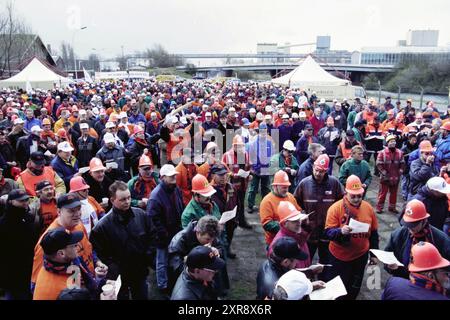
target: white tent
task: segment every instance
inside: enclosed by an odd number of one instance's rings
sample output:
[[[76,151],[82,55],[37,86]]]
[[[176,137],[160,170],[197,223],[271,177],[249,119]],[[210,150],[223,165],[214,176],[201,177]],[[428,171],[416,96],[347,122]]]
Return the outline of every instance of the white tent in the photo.
[[[22,71],[10,78],[0,81],[0,87],[7,87],[15,89],[21,88],[26,90],[28,82],[34,88],[47,89],[53,89],[55,84],[60,87],[64,87],[69,84],[73,82],[73,80],[64,77],[56,73],[50,69],[37,59],[38,58],[34,58]]]
[[[272,79],[272,83],[290,87],[293,88],[305,88],[313,86],[338,86],[351,85],[350,81],[338,78],[332,75],[326,71],[309,55],[299,66],[287,74],[278,78]]]

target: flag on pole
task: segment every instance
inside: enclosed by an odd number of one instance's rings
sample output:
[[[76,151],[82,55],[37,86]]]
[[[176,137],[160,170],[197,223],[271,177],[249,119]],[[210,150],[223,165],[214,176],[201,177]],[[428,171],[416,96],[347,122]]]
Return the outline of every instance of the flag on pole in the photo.
[[[83,70],[85,81],[90,83],[94,82],[93,81],[91,77],[87,71],[86,71],[84,67],[83,66]]]

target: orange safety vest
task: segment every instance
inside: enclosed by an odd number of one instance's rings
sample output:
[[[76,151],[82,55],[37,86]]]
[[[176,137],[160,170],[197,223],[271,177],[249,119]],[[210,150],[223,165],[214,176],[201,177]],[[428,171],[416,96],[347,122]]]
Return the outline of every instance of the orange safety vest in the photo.
[[[33,300],[56,300],[61,292],[67,288],[67,282],[71,274],[58,274],[50,272],[42,268],[39,272],[36,282],[36,285],[33,297]]]
[[[81,241],[77,245],[78,256],[81,258],[92,274],[95,274],[94,269],[93,255],[93,251],[92,244],[89,242],[88,237],[86,230],[81,222],[75,226],[71,232],[77,231],[81,231],[84,235]],[[36,283],[39,273],[43,266],[43,257],[44,253],[40,243],[44,235],[50,230],[62,227],[59,222],[59,217],[53,221],[53,222],[41,236],[36,245],[34,251],[34,257],[32,270],[31,281],[32,283]]]
[[[24,187],[26,191],[30,196],[35,197],[36,193],[35,188],[38,183],[44,180],[45,180],[49,181],[55,188],[55,174],[54,170],[50,167],[44,167],[44,171],[42,175],[38,176],[35,175],[28,169],[24,171],[20,174]]]
[[[342,154],[345,159],[349,159],[351,156],[352,149],[347,149],[345,145],[345,141],[344,141],[340,143],[339,146],[341,150]]]

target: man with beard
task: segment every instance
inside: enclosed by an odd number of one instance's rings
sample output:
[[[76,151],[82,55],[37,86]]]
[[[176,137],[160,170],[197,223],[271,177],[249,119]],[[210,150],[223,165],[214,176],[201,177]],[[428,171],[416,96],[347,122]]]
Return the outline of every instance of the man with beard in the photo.
[[[156,275],[158,288],[163,295],[168,295],[168,277],[167,273],[168,263],[168,246],[170,241],[175,234],[181,230],[181,217],[184,208],[181,190],[177,187],[176,176],[179,174],[172,165],[166,164],[160,169],[160,182],[151,193],[147,205],[146,213],[155,229],[156,261]]]
[[[450,290],[450,282],[448,269],[450,265],[449,261],[441,256],[440,252],[431,243],[419,242],[411,248],[411,264],[409,264],[408,269],[410,272],[409,280],[394,277],[389,279],[386,285],[381,298],[383,300],[449,300],[448,295],[448,290]]]
[[[62,194],[66,192],[66,188],[64,182],[53,169],[49,166],[45,166],[45,158],[43,152],[34,152],[30,155],[30,159],[27,164],[27,169],[22,172],[18,177],[17,182],[20,188],[25,190],[32,197],[36,196],[36,186],[40,181],[47,180],[54,186],[56,190],[56,194]]]

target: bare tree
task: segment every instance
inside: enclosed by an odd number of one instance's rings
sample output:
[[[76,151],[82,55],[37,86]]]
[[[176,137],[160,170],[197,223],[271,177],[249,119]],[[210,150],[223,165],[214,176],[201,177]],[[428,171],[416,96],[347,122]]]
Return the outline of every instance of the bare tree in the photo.
[[[0,68],[3,75],[6,70],[11,77],[12,68],[15,67],[27,57],[33,54],[37,49],[33,47],[34,43],[32,40],[32,28],[16,13],[13,2],[9,2],[0,12]]]
[[[95,71],[99,71],[100,69],[100,59],[98,55],[94,54],[90,54],[88,58],[87,66],[86,66],[87,68]]]

